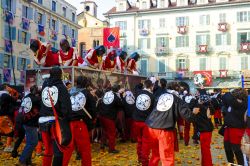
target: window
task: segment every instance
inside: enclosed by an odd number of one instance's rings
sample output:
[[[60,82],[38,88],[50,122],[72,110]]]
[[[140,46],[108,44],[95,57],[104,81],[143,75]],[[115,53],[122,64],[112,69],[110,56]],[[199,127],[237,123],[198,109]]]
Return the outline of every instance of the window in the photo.
[[[38,24],[42,25],[43,24],[43,20],[41,19],[43,19],[43,15],[40,13],[38,13],[38,18],[37,16]]]
[[[66,7],[61,8],[63,9],[63,16],[66,17]]]
[[[165,28],[165,18],[160,18],[159,21],[159,28]]]
[[[6,0],[8,1],[4,1],[6,2],[6,7],[8,8],[5,8],[9,11],[11,11],[12,3],[12,1],[10,0]]]
[[[179,47],[188,47],[189,45],[189,37],[187,36],[177,36],[176,39],[176,45],[177,49]]]
[[[22,8],[22,16],[26,18],[28,18],[28,7],[23,5]]]
[[[97,45],[97,44],[96,40],[93,40],[93,47],[94,49]]]
[[[150,20],[139,20],[138,23],[138,29],[150,29]]]
[[[138,41],[138,49],[143,49],[141,50],[146,49],[150,49],[150,38],[139,38]]]
[[[187,17],[177,17],[176,20],[176,26],[187,26],[189,23],[189,18]]]
[[[226,13],[220,13],[219,16],[219,23],[225,23],[226,21]]]
[[[127,30],[127,22],[125,21],[118,21],[114,23],[116,24],[115,25],[118,27],[120,27],[120,30]]]
[[[147,75],[148,69],[148,60],[146,59],[142,59],[140,62],[140,70],[142,75]]]
[[[209,34],[206,34],[202,35],[197,35],[196,38],[196,44],[197,46],[202,45],[209,45],[210,41],[210,35]]]
[[[63,35],[67,35],[67,25],[63,25],[62,35],[63,33]]]
[[[72,36],[70,37],[75,38],[75,31],[76,30],[72,29]]]
[[[75,22],[75,13],[72,13],[72,21]]]
[[[246,12],[248,11],[244,11],[240,12],[237,12],[237,22],[247,22],[248,21],[249,23],[250,19],[250,11]]]
[[[10,28],[8,24],[4,24],[4,36],[2,36],[6,39],[11,40],[16,40],[16,27],[12,27],[12,25]]]
[[[163,73],[166,72],[166,68],[165,61],[164,59],[159,59],[158,62],[158,71],[159,73]]]
[[[200,15],[200,25],[209,25],[210,23],[210,15]]]
[[[226,70],[227,68],[226,57],[220,57],[219,60],[219,69],[222,70]]]
[[[165,6],[165,0],[160,0],[160,2],[159,6],[162,8],[166,7]]]
[[[250,42],[250,32],[239,32],[238,34],[237,32],[237,37],[238,35],[237,40],[238,45],[239,47],[241,43]]]
[[[157,48],[161,47],[165,47],[163,48],[168,47],[168,40],[170,40],[166,37],[157,37],[156,40],[156,46]]]
[[[186,59],[177,59],[177,69],[175,70],[186,70],[187,68],[187,66]]]
[[[99,46],[99,40],[97,40],[96,43],[97,46]]]
[[[142,3],[142,9],[147,9],[147,3],[148,2],[144,1]]]
[[[241,57],[241,70],[247,70],[248,68],[248,57]]]
[[[10,64],[10,55],[8,55],[4,54],[3,63],[3,68],[10,68],[11,67]]]
[[[200,58],[200,70],[206,70],[206,58]]]
[[[20,29],[18,31],[18,43],[29,44],[31,38],[31,34],[27,32]]]
[[[40,4],[43,4],[43,0],[38,0],[39,5]]]
[[[51,23],[52,25],[51,26],[53,30],[56,30],[56,20],[52,19]]]
[[[26,42],[27,40],[27,32],[22,31],[22,43],[27,44]]]
[[[125,51],[127,50],[127,40],[125,39],[120,39],[120,46],[124,52]]]
[[[20,70],[25,70],[27,65],[27,59],[25,58],[18,57],[18,62],[17,69]]]
[[[119,11],[123,11],[124,9],[124,4],[123,3],[119,3]]]
[[[84,55],[86,52],[86,43],[85,42],[81,42],[80,45],[80,54],[83,58],[84,56]]]
[[[221,34],[216,34],[216,44],[217,46],[226,45],[231,45],[231,37],[230,33],[224,34],[225,33]]]
[[[54,1],[52,1],[52,11],[56,12],[56,2]]]

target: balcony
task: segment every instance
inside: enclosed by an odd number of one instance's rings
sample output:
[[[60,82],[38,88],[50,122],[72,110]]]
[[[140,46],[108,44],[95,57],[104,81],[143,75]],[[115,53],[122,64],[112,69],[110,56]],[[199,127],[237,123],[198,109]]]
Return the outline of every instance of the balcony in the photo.
[[[156,48],[155,49],[155,54],[158,56],[164,56],[168,54],[169,52],[168,48],[166,47],[158,47]]]
[[[240,46],[240,52],[247,53],[249,53],[250,51],[250,42],[243,42],[245,43],[241,43]]]
[[[218,23],[218,30],[224,32],[226,32],[228,29],[228,24],[226,23]]]
[[[198,53],[204,54],[208,53],[208,45],[199,45],[198,48]]]
[[[187,26],[178,26],[177,29],[178,27],[177,33],[182,34],[183,35],[187,33]]]
[[[148,36],[149,34],[149,30],[147,29],[140,29],[139,32],[141,36]]]

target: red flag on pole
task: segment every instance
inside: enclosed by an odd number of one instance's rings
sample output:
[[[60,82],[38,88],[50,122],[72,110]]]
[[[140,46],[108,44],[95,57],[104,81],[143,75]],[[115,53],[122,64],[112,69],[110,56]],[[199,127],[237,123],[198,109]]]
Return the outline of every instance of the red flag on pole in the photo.
[[[104,28],[103,31],[103,43],[105,47],[110,47],[119,48],[120,46],[119,31],[119,27],[114,27],[116,28]]]

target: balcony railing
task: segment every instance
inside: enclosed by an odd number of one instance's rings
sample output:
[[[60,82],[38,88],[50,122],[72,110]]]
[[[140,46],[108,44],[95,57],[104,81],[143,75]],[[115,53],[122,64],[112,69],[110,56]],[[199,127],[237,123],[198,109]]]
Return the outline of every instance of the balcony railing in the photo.
[[[166,47],[158,47],[156,48],[155,49],[155,54],[158,56],[163,56],[168,54],[169,52],[168,48]]]
[[[140,29],[139,32],[141,36],[148,36],[149,34],[149,30],[144,28],[142,29]]]
[[[203,54],[208,53],[209,49],[208,51],[208,45],[204,44],[200,45],[198,47],[198,53],[199,53]]]

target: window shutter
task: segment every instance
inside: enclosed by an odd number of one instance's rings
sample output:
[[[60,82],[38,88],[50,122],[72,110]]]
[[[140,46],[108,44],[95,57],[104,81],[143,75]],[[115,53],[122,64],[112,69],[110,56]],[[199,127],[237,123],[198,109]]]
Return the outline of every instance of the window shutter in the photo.
[[[7,0],[2,0],[2,3],[1,4],[3,9],[6,9],[7,7]]]
[[[3,68],[3,66],[4,54],[2,53],[0,53],[0,68]]]
[[[189,17],[185,17],[186,21],[185,19],[186,23],[185,24],[187,27],[189,24]]]
[[[52,29],[52,17],[50,17],[49,28]]]
[[[16,0],[11,0],[12,3],[11,10],[15,15],[16,12]]]
[[[188,47],[189,47],[189,36],[186,36],[185,46]]]
[[[151,21],[149,20],[147,20],[148,26],[147,28],[150,29],[151,27]]]
[[[248,11],[248,22],[250,22],[250,11]]]
[[[199,18],[200,25],[203,25],[203,15],[200,15]]]
[[[248,32],[247,35],[247,41],[250,42],[250,32]]]
[[[27,33],[26,39],[26,43],[25,44],[29,45],[31,37],[31,34],[29,33]]]
[[[12,40],[16,40],[16,27],[12,27],[11,30],[11,38]]]
[[[17,70],[23,70],[21,65],[22,63],[22,58],[20,57],[18,57],[17,62]]]
[[[29,7],[28,8],[28,15],[27,13],[28,19],[32,20],[33,18],[33,8]]]
[[[231,45],[231,34],[229,33],[227,33],[227,45]]]
[[[38,13],[36,9],[34,12],[34,22],[37,23],[38,23]]]
[[[201,36],[200,35],[196,35],[196,45],[198,48],[201,42]]]
[[[179,23],[179,17],[176,17],[176,26],[180,26]]]
[[[208,33],[206,36],[206,43],[209,47],[210,43],[210,35]]]
[[[240,12],[237,12],[237,22],[240,22]]]
[[[216,34],[216,43],[217,47],[219,44],[220,46],[222,42],[221,39],[221,34]]]
[[[77,42],[78,38],[78,29],[75,29],[75,39]]]
[[[178,64],[179,60],[177,58],[176,61],[176,70],[179,70],[179,62]]]
[[[141,49],[142,47],[142,39],[138,39],[138,49]]]
[[[13,55],[13,65],[12,62],[12,57],[10,56],[9,55],[10,59],[9,62],[9,66],[12,70],[13,66],[15,69],[15,66],[16,56]]]
[[[46,19],[46,14],[43,14],[42,17],[42,24],[45,28],[46,25],[46,23],[47,17]]]
[[[210,25],[210,15],[207,15],[206,18],[206,25]]]
[[[156,48],[158,49],[160,45],[160,38],[158,36],[156,39]]]
[[[7,24],[4,25],[4,31],[3,29],[4,35],[5,40],[6,39],[10,39],[9,32],[9,25]]]
[[[150,39],[149,37],[147,40],[147,47],[149,50],[151,46]]]
[[[26,70],[28,67],[29,64],[30,66],[30,59],[26,59]]]
[[[141,29],[141,20],[138,20],[138,29]]]
[[[190,60],[188,59],[186,59],[186,69],[188,69],[189,71],[190,67]]]
[[[57,32],[59,32],[59,21],[57,19],[55,26],[56,33]]]
[[[21,43],[22,43],[22,32],[19,28],[18,33],[18,42]]]

